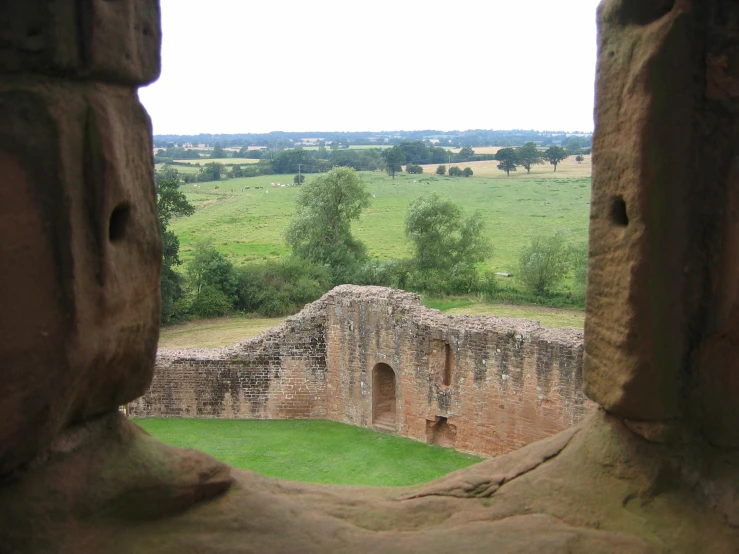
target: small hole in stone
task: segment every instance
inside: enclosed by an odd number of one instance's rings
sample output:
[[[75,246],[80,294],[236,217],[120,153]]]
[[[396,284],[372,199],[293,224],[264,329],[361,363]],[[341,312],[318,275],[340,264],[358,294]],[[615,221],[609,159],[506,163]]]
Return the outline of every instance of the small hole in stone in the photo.
[[[121,241],[125,236],[130,218],[130,207],[124,204],[116,207],[111,214],[109,224],[109,240],[112,242]]]
[[[611,209],[611,218],[614,224],[625,227],[629,225],[629,219],[627,213],[625,201],[620,196],[613,199]]]
[[[610,51],[608,55],[611,59],[612,58],[615,56],[615,52],[614,51]]]

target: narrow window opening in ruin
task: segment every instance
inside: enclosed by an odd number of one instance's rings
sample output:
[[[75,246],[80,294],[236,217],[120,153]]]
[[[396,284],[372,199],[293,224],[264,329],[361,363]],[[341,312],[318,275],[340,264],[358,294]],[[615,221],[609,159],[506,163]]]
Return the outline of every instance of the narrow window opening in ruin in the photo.
[[[454,448],[456,443],[457,430],[455,425],[449,423],[447,417],[441,416],[436,416],[434,420],[426,420],[426,433],[427,443],[447,448]]]
[[[126,231],[130,218],[130,206],[123,204],[116,207],[111,214],[109,222],[109,240],[112,242],[120,241],[125,237]]]
[[[396,378],[394,370],[387,364],[383,363],[377,363],[373,370],[373,385],[372,389],[373,409],[373,426],[380,430],[396,432],[396,413],[397,409],[396,388]]]
[[[452,352],[450,345],[446,343],[444,348],[445,352],[444,368],[443,379],[443,385],[450,386],[452,381],[452,367],[453,363]]]
[[[614,224],[625,227],[629,225],[629,220],[626,208],[626,204],[622,197],[618,196],[619,197],[614,198],[611,208],[611,218]]]

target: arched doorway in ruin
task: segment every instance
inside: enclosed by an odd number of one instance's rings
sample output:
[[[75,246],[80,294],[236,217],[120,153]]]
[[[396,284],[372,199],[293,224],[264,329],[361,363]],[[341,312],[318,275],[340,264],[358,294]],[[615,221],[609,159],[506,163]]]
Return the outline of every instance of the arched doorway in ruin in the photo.
[[[396,388],[396,378],[394,370],[387,364],[383,363],[379,363],[374,366],[373,370],[372,405],[373,409],[372,418],[373,426],[382,430],[396,432],[396,413],[397,409]]]

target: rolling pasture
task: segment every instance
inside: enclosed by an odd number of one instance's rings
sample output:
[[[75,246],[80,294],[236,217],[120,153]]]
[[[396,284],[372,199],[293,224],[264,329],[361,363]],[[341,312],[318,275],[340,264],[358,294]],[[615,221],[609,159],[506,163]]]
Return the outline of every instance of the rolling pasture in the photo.
[[[555,172],[550,164],[535,166],[529,175],[521,168],[509,177],[497,169],[495,161],[460,163],[459,168],[471,167],[475,173],[471,178],[439,176],[434,174],[437,165],[425,166],[422,175],[400,174],[395,181],[382,172],[362,172],[361,176],[373,198],[370,206],[353,226],[354,234],[366,243],[371,257],[381,260],[411,256],[411,249],[404,235],[404,217],[409,204],[421,195],[434,192],[454,200],[468,213],[479,209],[486,222],[486,232],[494,246],[494,253],[485,265],[495,271],[515,273],[518,251],[536,234],[567,230],[572,242],[587,240],[590,194],[590,157],[586,156],[585,163],[577,164],[572,157],[561,163]],[[173,221],[171,227],[181,240],[181,259],[188,261],[195,243],[211,237],[216,247],[236,265],[279,257],[289,253],[282,236],[295,211],[295,198],[300,188],[270,185],[292,183],[293,174],[223,180],[218,182],[181,185],[187,197],[196,208],[195,215]]]

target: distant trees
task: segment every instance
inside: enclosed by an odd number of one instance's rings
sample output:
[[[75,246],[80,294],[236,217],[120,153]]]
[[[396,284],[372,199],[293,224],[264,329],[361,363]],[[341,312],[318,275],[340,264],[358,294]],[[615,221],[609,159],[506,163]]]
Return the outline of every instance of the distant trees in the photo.
[[[547,161],[554,166],[554,170],[556,173],[557,166],[559,163],[568,157],[568,155],[565,149],[559,146],[551,146],[546,150],[542,156],[543,159]]]
[[[156,154],[155,159],[164,159],[164,158],[172,160],[191,159],[200,159],[201,157],[199,152],[194,150],[188,149],[181,147],[176,147],[173,145],[164,150],[165,149],[159,149]]]
[[[450,167],[448,172],[449,176],[456,177],[462,176],[463,174],[462,170],[458,167],[457,166],[454,166]]]
[[[584,160],[584,156],[580,154],[578,154],[575,158],[576,162],[579,164],[581,164]]]
[[[301,174],[296,174],[293,179],[293,183],[296,185],[302,185],[305,180],[305,175]]]
[[[543,164],[541,155],[534,142],[528,142],[515,151],[518,159],[518,164],[522,166],[530,173],[532,165]]]
[[[406,158],[403,152],[399,146],[393,146],[393,147],[382,150],[382,157],[385,161],[387,174],[393,178],[395,178],[395,174],[402,171],[402,166],[405,162]]]
[[[205,166],[199,170],[197,178],[198,182],[205,182],[216,181],[220,180],[221,176],[225,170],[225,166],[218,162],[210,162],[205,164]]]
[[[584,142],[582,138],[573,134],[572,136],[567,137],[564,147],[568,154],[575,154],[579,152],[583,148]]]
[[[222,147],[220,142],[216,142],[210,156],[211,159],[220,159],[228,157],[225,151]]]
[[[423,172],[423,167],[417,164],[414,164],[410,163],[406,165],[406,172],[410,174],[422,174]]]
[[[473,171],[470,167],[466,167],[463,171],[462,174],[463,172],[464,177],[469,177],[473,175]]]
[[[444,165],[439,165],[436,169],[435,173],[438,175],[442,176],[446,174],[446,166]]]
[[[497,166],[498,170],[505,171],[509,177],[511,171],[515,171],[518,164],[518,156],[513,148],[504,148],[497,151],[495,155],[495,159],[500,162]]]
[[[466,146],[461,148],[460,152],[456,155],[456,161],[460,162],[469,161],[472,159],[475,154],[474,150],[470,146]]]
[[[280,174],[289,173],[294,173],[298,171],[299,165],[307,164],[310,159],[308,152],[301,148],[297,148],[298,149],[285,150],[274,157],[271,162],[272,170],[276,173]]]
[[[366,258],[366,249],[363,243],[355,238],[351,232],[351,222],[358,219],[361,213],[370,204],[370,195],[356,171],[350,168],[337,167],[325,174],[308,181],[299,192],[296,200],[297,206],[297,216],[289,225],[286,232],[286,240],[295,255],[305,260],[330,267],[335,281],[338,282],[347,277],[358,264]]]

